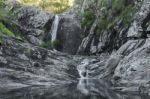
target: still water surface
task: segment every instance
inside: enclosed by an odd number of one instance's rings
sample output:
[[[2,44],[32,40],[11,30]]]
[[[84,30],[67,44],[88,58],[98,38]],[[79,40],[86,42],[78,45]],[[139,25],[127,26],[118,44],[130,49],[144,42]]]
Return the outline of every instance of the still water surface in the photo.
[[[130,94],[128,93],[124,94],[120,94],[110,89],[110,84],[107,83],[103,81],[99,80],[92,80],[94,79],[88,80],[84,79],[80,79],[78,83],[74,83],[65,85],[62,85],[50,87],[32,87],[17,89],[9,91],[0,91],[0,99],[150,99],[150,97],[142,95],[134,94]]]

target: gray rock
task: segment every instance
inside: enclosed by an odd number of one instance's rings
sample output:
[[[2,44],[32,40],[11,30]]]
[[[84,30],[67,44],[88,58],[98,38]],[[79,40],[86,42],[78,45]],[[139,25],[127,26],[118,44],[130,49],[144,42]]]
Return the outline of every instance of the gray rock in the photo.
[[[7,64],[8,63],[6,59],[5,58],[0,56],[0,64]]]
[[[14,9],[15,20],[17,21],[18,27],[20,31],[23,35],[25,35],[24,37],[26,38],[27,35],[32,35],[36,37],[38,38],[36,39],[42,40],[46,38],[47,38],[48,32],[49,30],[50,32],[51,27],[54,17],[54,15],[50,13],[45,12],[42,10],[38,8],[29,6],[22,6]],[[32,43],[38,44],[40,43],[34,42]]]
[[[150,4],[149,0],[144,0],[141,8],[136,14],[134,18],[134,21],[129,29],[128,34],[127,32],[127,37],[140,37],[144,35],[147,35],[140,32],[142,29],[142,31],[145,30],[145,26],[149,19],[150,8]]]
[[[41,45],[42,43],[43,42],[36,37],[31,35],[28,35],[27,38],[32,44],[37,45]]]
[[[22,42],[15,39],[11,39],[11,38],[6,37],[4,38],[3,38],[6,45],[4,46],[0,46],[2,50],[2,53],[5,57],[0,56],[0,82],[1,86],[3,84],[1,87],[7,86],[7,88],[17,88],[17,84],[20,88],[21,87],[32,85],[47,85],[52,86],[50,85],[60,84],[69,83],[75,78],[71,79],[73,78],[68,74],[65,72],[68,71],[71,66],[68,66],[67,63],[68,60],[73,59],[69,55],[61,54],[51,51],[35,46],[31,45],[32,44]],[[74,72],[71,73],[74,75]],[[7,49],[7,54],[6,52]]]
[[[78,48],[80,44],[82,39],[81,36],[82,30],[80,26],[80,22],[72,15],[62,15],[61,18],[59,25],[59,27],[57,35],[58,35],[57,38],[57,39],[59,42],[60,43],[57,49],[60,51],[71,54],[76,54]]]
[[[133,81],[132,82],[132,83],[140,85],[141,83],[145,83],[149,81],[150,77],[150,73],[148,72],[150,72],[149,68],[150,60],[149,54],[150,54],[149,52],[150,48],[150,39],[147,39],[143,46],[136,49],[126,56],[125,57],[118,65],[115,71],[114,77],[115,76],[120,76],[121,80],[120,82],[122,82],[126,81],[127,82],[125,83]]]
[[[53,16],[53,14],[50,14],[38,9],[39,8],[29,6],[25,7],[27,6],[24,6],[16,10],[15,11],[16,16],[17,14],[17,18],[18,22],[22,25],[20,26],[23,26],[27,28],[42,29],[44,28],[48,21],[52,20]]]
[[[79,47],[77,53],[78,54],[87,54],[91,51],[90,50],[89,48],[92,46],[90,46],[92,42],[93,38],[95,34],[95,32],[94,31],[98,23],[98,19],[97,21],[96,19],[92,26],[90,30],[90,32],[87,37],[85,37],[82,41],[82,42]]]

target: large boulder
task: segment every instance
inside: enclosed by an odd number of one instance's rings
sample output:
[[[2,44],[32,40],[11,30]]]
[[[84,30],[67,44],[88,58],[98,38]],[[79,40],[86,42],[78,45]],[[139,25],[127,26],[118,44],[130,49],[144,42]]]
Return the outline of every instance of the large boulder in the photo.
[[[149,49],[150,51],[150,38],[149,40],[148,38],[143,46],[136,49],[128,55],[121,61],[120,62],[117,67],[115,71],[114,77],[115,76],[119,76],[123,82],[123,80],[125,80],[130,82],[131,80],[133,83],[137,83],[139,84],[144,83],[148,83],[150,78],[150,73],[148,72],[150,72],[149,68],[150,68],[149,64],[150,60]]]
[[[57,49],[60,51],[71,54],[76,54],[78,48],[81,42],[82,38],[81,39],[82,35],[82,30],[80,24],[80,22],[72,15],[71,15],[65,14],[67,15],[62,15],[61,18],[59,25],[57,36],[57,38],[60,44],[59,45]]]

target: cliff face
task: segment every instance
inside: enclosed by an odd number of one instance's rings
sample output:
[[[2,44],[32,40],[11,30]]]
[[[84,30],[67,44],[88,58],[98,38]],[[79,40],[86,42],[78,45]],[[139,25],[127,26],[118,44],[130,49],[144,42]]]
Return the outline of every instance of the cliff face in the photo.
[[[105,2],[101,0],[101,3],[100,2],[96,0],[91,0],[94,1],[89,3],[85,1],[81,9],[85,8],[83,14],[90,13],[91,13],[92,17],[96,17],[88,28],[88,22],[91,20],[88,20],[87,16],[82,17],[81,23],[85,22],[84,27],[89,32],[83,40],[78,50],[78,54],[90,54],[103,53],[107,52],[112,54],[111,55],[105,65],[106,70],[105,73],[99,78],[113,78],[114,81],[118,83],[119,86],[135,87],[139,86],[142,84],[146,84],[143,86],[148,86],[149,80],[148,81],[150,75],[149,72],[149,65],[148,65],[150,60],[149,55],[149,31],[150,11],[150,1],[148,0],[138,1],[134,0],[128,1],[130,0],[106,0]],[[99,4],[99,3],[104,5],[96,5]],[[95,8],[91,7],[89,6],[94,6]],[[95,11],[97,8],[101,8],[99,9]],[[136,88],[132,89],[136,90]],[[134,86],[131,85],[134,84]]]
[[[121,1],[113,0],[96,0],[88,1],[84,0],[81,10],[82,10],[81,14],[82,14],[81,24],[83,28],[84,28],[87,33],[88,30],[90,35],[89,35],[84,39],[81,45],[79,48],[78,53],[82,54],[91,53],[91,54],[105,52],[111,52],[120,48],[127,40],[128,39],[127,34],[128,29],[133,20],[134,15],[139,8],[139,7],[134,0],[129,1],[127,0],[119,0]],[[88,38],[88,43],[85,42],[87,42],[85,39]],[[89,36],[92,36],[90,39]],[[87,44],[85,46],[84,42],[85,43]],[[83,47],[84,45],[84,49]]]

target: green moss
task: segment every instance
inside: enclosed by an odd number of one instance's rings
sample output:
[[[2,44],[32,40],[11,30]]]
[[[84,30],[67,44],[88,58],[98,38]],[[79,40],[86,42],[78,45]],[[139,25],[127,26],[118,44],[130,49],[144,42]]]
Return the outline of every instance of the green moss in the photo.
[[[52,44],[53,48],[57,48],[57,47],[61,46],[62,43],[58,40],[56,40],[52,42]]]
[[[52,48],[52,42],[50,41],[46,41],[48,42],[44,42],[39,46],[42,47],[50,49]]]
[[[123,1],[125,0],[112,0],[112,8],[113,14],[117,14],[121,13],[122,9],[123,10],[125,6],[124,7],[124,2]]]
[[[131,23],[132,18],[136,11],[136,7],[132,5],[130,5],[124,9],[124,12],[123,10],[120,16],[122,19],[124,24],[127,25]]]
[[[57,40],[53,41],[54,42],[50,41],[42,42],[44,43],[39,46],[42,47],[49,49],[56,48],[60,46],[61,46],[62,43],[58,40]]]
[[[14,33],[12,32],[1,23],[0,24],[0,35],[4,34],[10,37],[14,37]]]

